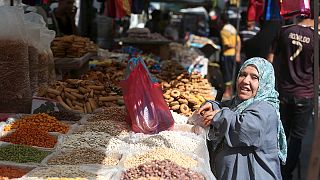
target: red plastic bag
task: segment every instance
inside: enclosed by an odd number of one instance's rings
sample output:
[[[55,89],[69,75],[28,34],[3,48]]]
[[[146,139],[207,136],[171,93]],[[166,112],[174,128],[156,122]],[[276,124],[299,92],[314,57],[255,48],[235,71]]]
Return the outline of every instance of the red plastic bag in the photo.
[[[148,134],[154,134],[166,130],[173,128],[174,122],[173,118],[169,109],[163,97],[161,88],[159,83],[153,83],[150,78],[148,72],[143,65],[142,62],[138,62],[134,69],[130,73],[127,79],[121,82],[120,84],[123,90],[123,94],[126,108],[128,112],[129,118],[133,132]],[[129,64],[130,67],[130,61]]]
[[[299,15],[307,17],[311,16],[310,15],[310,0],[280,0],[280,6],[281,4],[280,11],[280,15],[284,17],[285,19],[288,18],[290,18]]]

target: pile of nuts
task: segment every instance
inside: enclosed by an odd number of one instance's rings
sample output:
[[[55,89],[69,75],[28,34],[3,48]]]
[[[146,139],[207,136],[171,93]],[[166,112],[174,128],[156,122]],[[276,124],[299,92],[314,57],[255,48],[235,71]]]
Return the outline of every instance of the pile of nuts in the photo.
[[[96,122],[89,122],[84,125],[81,125],[79,129],[75,131],[76,134],[80,134],[86,132],[102,132],[110,134],[112,136],[117,136],[119,135],[128,133],[130,130],[130,129],[129,125],[125,122],[106,121],[100,121]]]
[[[68,125],[58,121],[55,117],[49,115],[44,113],[40,113],[42,114],[36,114],[25,116],[19,119],[14,122],[13,123],[11,127],[13,129],[18,129],[18,128],[27,126],[28,128],[29,126],[31,127],[33,126],[45,131],[50,132],[59,132],[64,134],[68,132],[69,128],[69,126]]]
[[[127,110],[125,108],[121,107],[110,107],[103,109],[103,111],[92,116],[86,121],[90,122],[94,122],[103,121],[107,122],[114,121],[121,122],[125,121],[127,114]]]
[[[69,151],[61,152],[56,156],[48,160],[47,164],[52,165],[72,165],[91,164],[101,164],[109,166],[116,166],[118,163],[121,156],[118,154],[107,154],[101,151],[87,148],[77,148],[79,149],[74,149]]]
[[[180,74],[176,79],[169,82],[165,81],[161,82],[162,88],[164,93],[163,95],[165,99],[171,110],[172,110],[182,115],[191,116],[193,111],[199,108],[203,102],[207,99],[214,99],[211,95],[211,91],[212,87],[210,83],[209,83],[207,79],[202,78],[200,74],[190,74],[192,75],[184,74]]]
[[[0,169],[0,180],[7,180],[15,178],[20,178],[26,174],[31,170],[33,169],[31,168],[24,168],[9,166],[2,166],[1,164]]]
[[[109,141],[111,137],[109,134],[101,132],[86,132],[82,134],[73,134],[65,136],[61,144],[60,145],[62,149],[66,149],[85,148],[105,148],[108,144]]]
[[[124,161],[124,167],[127,168],[131,168],[136,167],[147,162],[150,162],[154,160],[163,160],[167,159],[170,160],[183,167],[188,168],[196,167],[198,163],[197,161],[190,157],[178,151],[172,149],[166,148],[157,147],[147,152],[127,157]]]
[[[96,177],[96,175],[84,171],[79,168],[81,167],[70,165],[59,165],[59,166],[39,167],[35,169],[26,176],[29,177],[48,178],[92,178]]]
[[[165,160],[159,161],[160,160],[157,160],[142,164],[137,167],[129,169],[124,172],[121,177],[121,180],[139,179],[142,178],[150,179],[152,177],[157,178],[155,177],[159,177],[162,179],[173,179],[194,180],[205,180],[204,176],[187,168],[182,167],[174,163],[169,160]]]
[[[23,126],[14,131],[14,132],[9,134],[4,137],[0,138],[0,141],[3,141],[15,144],[21,144],[30,146],[34,146],[48,148],[54,148],[55,144],[57,143],[57,139],[54,137],[48,134],[48,132],[43,130],[36,126]]]

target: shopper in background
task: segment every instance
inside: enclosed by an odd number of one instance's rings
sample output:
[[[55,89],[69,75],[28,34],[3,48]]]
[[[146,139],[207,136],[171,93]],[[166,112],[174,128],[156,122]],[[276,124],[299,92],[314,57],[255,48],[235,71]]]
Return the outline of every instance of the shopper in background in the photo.
[[[203,116],[203,122],[205,126],[214,126],[209,131],[209,138],[214,148],[214,152],[215,156],[212,165],[214,168],[216,178],[221,180],[228,179],[274,179],[281,180],[280,160],[286,161],[286,140],[280,119],[278,94],[275,88],[275,80],[274,71],[271,63],[262,58],[255,57],[245,61],[238,75],[237,82],[237,95],[232,100],[221,103],[221,110],[214,101],[210,101],[205,104],[196,112]]]
[[[278,39],[276,40],[277,44],[275,47],[274,64],[276,70],[278,90],[280,94],[280,105],[281,119],[283,122],[288,143],[288,156],[286,165],[282,166],[282,173],[283,179],[292,179],[292,173],[298,163],[301,150],[302,141],[306,133],[310,121],[312,117],[314,96],[314,69],[313,65],[314,59],[314,41],[319,40],[319,36],[314,38],[314,33],[312,28],[314,24],[314,19],[303,19],[300,23],[288,26],[282,28]]]
[[[231,98],[233,93],[233,89],[232,88],[235,71],[235,61],[240,62],[240,53],[241,45],[240,38],[237,34],[237,31],[234,26],[230,24],[228,18],[227,14],[222,14],[221,19],[223,26],[220,32],[222,49],[222,55],[220,59],[220,63],[222,74],[223,74],[226,87],[224,95],[225,98]]]
[[[77,9],[74,5],[75,0],[59,0],[58,3],[58,7],[54,9],[53,10],[50,14],[52,18],[53,24],[53,28],[56,32],[58,37],[59,36],[66,35],[77,34],[77,28],[75,22],[75,17],[77,10]]]
[[[151,33],[160,33],[160,22],[162,14],[160,10],[154,10],[151,14],[152,18],[146,22],[145,28],[148,28],[149,29]]]

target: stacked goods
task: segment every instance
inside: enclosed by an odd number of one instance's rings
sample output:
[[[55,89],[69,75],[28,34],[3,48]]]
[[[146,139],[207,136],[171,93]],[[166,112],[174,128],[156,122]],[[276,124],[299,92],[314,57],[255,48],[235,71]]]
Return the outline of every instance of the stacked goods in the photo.
[[[11,129],[17,129],[25,127],[36,127],[40,129],[41,130],[48,132],[59,132],[64,134],[68,132],[69,128],[70,127],[66,124],[60,122],[54,117],[48,115],[48,114],[43,113],[41,114],[35,114],[26,116],[21,118],[17,120],[11,124]]]
[[[52,165],[72,165],[91,164],[101,164],[109,166],[116,166],[118,163],[121,156],[118,154],[107,154],[101,151],[87,148],[77,148],[79,149],[74,149],[69,151],[63,152],[61,152],[54,157],[50,158],[47,163],[47,164]]]
[[[145,180],[154,178],[154,180],[157,179],[173,179],[194,180],[202,180],[206,179],[202,175],[187,168],[182,167],[173,162],[169,160],[165,160],[159,161],[160,160],[155,160],[150,162],[142,164],[137,167],[129,169],[124,172],[121,177],[121,180],[140,179],[145,179]]]
[[[0,147],[0,161],[10,161],[18,163],[39,163],[47,156],[52,152],[46,151],[42,151],[35,148],[25,146],[21,145],[8,145],[6,146]]]
[[[162,34],[156,33],[150,33],[150,30],[147,28],[132,28],[127,31],[128,37],[129,38],[143,40],[147,40],[162,41],[166,41],[169,40],[161,35]]]
[[[96,81],[101,83],[105,83],[107,82],[111,84],[119,85],[120,81],[123,80],[124,72],[126,65],[122,64],[122,66],[119,62],[119,65],[115,64],[111,64],[108,66],[103,66],[103,68],[100,67],[98,72],[97,70],[94,71],[90,71],[80,77],[84,80]]]
[[[73,35],[69,35],[71,36],[56,37],[51,44],[51,48],[53,52],[54,57],[65,58],[63,57],[72,58],[78,58],[83,56],[87,53],[91,52],[95,53],[97,50],[97,48],[95,44],[87,38]]]
[[[48,134],[48,132],[41,129],[37,127],[25,125],[17,129],[13,132],[9,134],[4,137],[0,138],[0,141],[3,141],[15,144],[21,144],[30,146],[34,146],[48,148],[53,148],[57,142],[56,138]]]
[[[79,112],[84,113],[91,113],[95,111],[99,107],[107,107],[111,106],[123,105],[123,98],[120,93],[121,93],[119,89],[115,86],[111,84],[105,83],[101,83],[98,81],[85,80],[75,79],[68,79],[64,82],[58,81],[54,84],[40,92],[39,92],[38,96],[42,96],[53,99],[57,100],[65,109]]]
[[[187,72],[177,61],[165,60],[167,61],[162,61],[161,64],[160,69],[160,73],[155,75],[159,81],[168,81],[168,82],[175,79],[180,75],[183,74],[187,74]]]
[[[192,64],[197,57],[201,54],[196,51],[186,47],[181,44],[177,43],[170,43],[169,47],[170,55],[171,59],[178,61],[182,66],[187,68],[188,67]]]
[[[211,95],[211,90],[212,88],[210,84],[207,79],[203,79],[200,74],[190,74],[192,75],[184,74],[180,74],[176,79],[169,82],[163,81],[161,83],[164,93],[163,95],[171,110],[172,110],[186,116],[191,116],[192,112],[198,108],[199,108],[201,104],[205,102],[206,99],[214,99]]]
[[[1,165],[0,168],[0,180],[7,180],[15,178],[20,178],[26,174],[33,169],[31,168],[24,168],[9,166],[5,166]]]
[[[136,38],[149,39],[150,35],[150,30],[147,28],[132,28],[127,31],[128,37],[132,38]]]

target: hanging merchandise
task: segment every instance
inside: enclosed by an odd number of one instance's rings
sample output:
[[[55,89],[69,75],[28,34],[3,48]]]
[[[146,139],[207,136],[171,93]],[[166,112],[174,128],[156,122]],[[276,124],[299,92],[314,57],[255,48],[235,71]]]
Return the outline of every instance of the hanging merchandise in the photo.
[[[128,63],[126,76],[125,80],[121,82],[121,86],[123,89],[123,94],[126,108],[128,111],[128,116],[127,120],[131,125],[133,131],[139,133],[150,134],[154,134],[166,130],[173,128],[174,121],[169,109],[163,97],[161,88],[160,84],[152,80],[147,68],[144,62],[141,58],[132,58]]]
[[[265,0],[264,13],[263,21],[264,20],[268,21],[271,20],[280,20],[281,18],[280,13],[280,9],[279,0]]]
[[[116,12],[116,16],[117,18],[121,18],[125,16],[131,15],[131,4],[132,4],[131,0],[115,0]]]
[[[310,15],[310,1],[308,0],[280,0],[280,13],[285,19],[293,17],[299,15],[306,17],[309,17]]]
[[[264,1],[265,0],[250,0],[248,5],[247,16],[247,21],[254,21],[258,22],[263,13]]]

